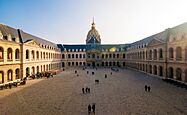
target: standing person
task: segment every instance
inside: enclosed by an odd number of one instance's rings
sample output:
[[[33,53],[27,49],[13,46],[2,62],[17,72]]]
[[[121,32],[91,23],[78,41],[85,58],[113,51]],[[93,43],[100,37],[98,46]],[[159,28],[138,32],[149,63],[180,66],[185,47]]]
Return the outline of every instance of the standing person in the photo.
[[[148,87],[149,86],[145,85],[145,91],[147,92]]]
[[[151,87],[149,85],[148,87],[148,92],[150,92],[151,91]]]
[[[82,88],[82,91],[84,95],[84,88]]]
[[[88,108],[88,112],[90,115],[91,109],[91,105],[89,103]]]
[[[92,107],[93,112],[95,115],[95,104],[93,104]]]
[[[87,71],[87,74],[89,74],[89,71]]]

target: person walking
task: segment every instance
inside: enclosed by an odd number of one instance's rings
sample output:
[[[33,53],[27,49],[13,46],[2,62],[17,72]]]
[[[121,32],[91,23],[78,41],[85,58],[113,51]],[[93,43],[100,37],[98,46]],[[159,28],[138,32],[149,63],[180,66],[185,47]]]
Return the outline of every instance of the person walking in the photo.
[[[95,115],[95,104],[92,105],[92,110]]]
[[[88,112],[90,115],[91,109],[91,105],[89,103],[88,108]]]
[[[145,90],[147,93],[147,90],[148,86],[146,84],[145,86]]]
[[[82,92],[84,95],[84,88],[82,88]]]
[[[148,92],[152,91],[151,90],[151,87],[150,86],[146,87],[148,88]]]

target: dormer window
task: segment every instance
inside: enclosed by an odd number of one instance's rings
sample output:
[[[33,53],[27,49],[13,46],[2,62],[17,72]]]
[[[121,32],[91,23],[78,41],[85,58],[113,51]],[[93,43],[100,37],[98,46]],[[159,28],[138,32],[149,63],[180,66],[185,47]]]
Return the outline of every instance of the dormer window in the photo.
[[[12,38],[12,41],[16,41],[16,38]]]
[[[8,40],[8,37],[7,36],[3,36],[4,41],[5,40]]]

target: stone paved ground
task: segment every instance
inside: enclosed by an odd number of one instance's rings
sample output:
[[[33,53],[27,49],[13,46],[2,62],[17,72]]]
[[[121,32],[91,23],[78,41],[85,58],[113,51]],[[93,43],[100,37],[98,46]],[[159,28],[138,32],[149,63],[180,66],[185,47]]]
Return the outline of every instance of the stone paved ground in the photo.
[[[148,76],[148,75],[131,70],[126,69],[122,69],[118,72],[113,72],[113,75],[110,75],[111,70],[106,68],[99,69],[94,73],[96,73],[93,77],[91,74],[87,75],[86,71],[77,68],[79,74],[78,78],[74,73],[74,69],[69,69],[53,78],[48,79],[44,79],[34,80],[28,81],[27,85],[16,88],[4,90],[0,91],[0,115],[87,115],[87,105],[89,104],[96,103],[96,115],[187,115],[187,90],[180,88],[170,84],[164,82],[160,79],[153,77]],[[91,88],[91,94],[82,94],[81,88],[87,86]],[[151,85],[152,89],[150,93],[144,91],[144,84]],[[101,83],[95,84],[95,79],[99,79]],[[108,73],[108,78],[104,78],[104,73]],[[89,69],[90,72],[95,70]]]

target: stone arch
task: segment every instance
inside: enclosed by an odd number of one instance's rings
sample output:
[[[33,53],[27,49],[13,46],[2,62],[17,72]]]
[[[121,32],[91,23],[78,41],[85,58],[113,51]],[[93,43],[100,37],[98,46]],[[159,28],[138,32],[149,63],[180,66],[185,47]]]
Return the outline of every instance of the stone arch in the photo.
[[[20,59],[20,56],[19,49],[16,49],[15,52],[15,59]]]
[[[12,48],[8,48],[7,51],[7,58],[8,60],[12,60]]]
[[[170,48],[169,49],[169,59],[173,59],[174,55],[174,52],[172,47]]]
[[[10,68],[7,72],[7,81],[12,81],[13,79],[13,72]]]
[[[163,76],[163,67],[161,66],[159,66],[159,76]]]
[[[168,70],[168,76],[169,78],[173,78],[174,76],[174,71],[173,67],[169,67]]]
[[[16,79],[20,79],[20,69],[18,67],[15,71],[16,77]]]
[[[29,50],[26,50],[26,59],[29,59]]]
[[[3,61],[4,57],[4,51],[3,47],[0,46],[0,62]]]
[[[154,64],[153,69],[154,75],[157,75],[157,66],[155,65]]]
[[[182,48],[181,47],[177,47],[176,50],[176,60],[181,60],[182,58]]]
[[[4,71],[0,71],[0,83],[4,83]]]
[[[181,68],[177,68],[176,71],[176,79],[178,80],[182,80],[182,69]]]

